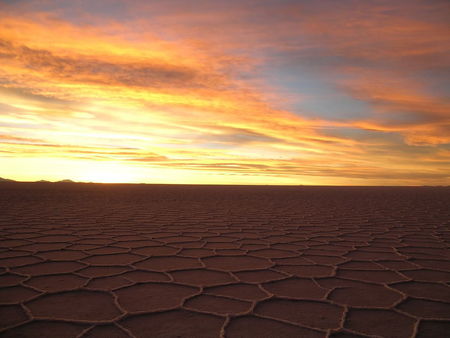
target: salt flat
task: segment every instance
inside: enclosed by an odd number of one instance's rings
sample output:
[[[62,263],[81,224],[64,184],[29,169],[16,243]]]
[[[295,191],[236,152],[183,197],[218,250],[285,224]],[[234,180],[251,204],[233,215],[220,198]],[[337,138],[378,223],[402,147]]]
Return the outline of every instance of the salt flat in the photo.
[[[7,337],[259,337],[443,337],[450,332],[450,189],[446,187],[320,187],[117,185],[54,183],[1,183],[0,189],[0,337]]]

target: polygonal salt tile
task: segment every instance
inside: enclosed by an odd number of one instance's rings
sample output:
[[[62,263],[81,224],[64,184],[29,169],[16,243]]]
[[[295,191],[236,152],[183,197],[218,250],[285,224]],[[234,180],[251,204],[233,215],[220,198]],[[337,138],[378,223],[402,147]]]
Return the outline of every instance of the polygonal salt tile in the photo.
[[[151,246],[159,246],[163,243],[159,242],[150,240],[137,240],[135,241],[126,241],[114,243],[114,247],[115,246],[123,248],[128,248],[132,249],[133,248],[137,248]]]
[[[316,264],[325,265],[335,266],[335,265],[348,261],[348,259],[342,257],[328,256],[323,255],[323,256],[303,255],[302,258],[304,258]]]
[[[436,283],[420,282],[411,281],[407,282],[389,285],[390,287],[411,296],[421,298],[425,298],[450,302],[450,287],[446,286],[442,284]]]
[[[89,277],[104,277],[116,275],[120,274],[127,271],[131,271],[133,269],[132,268],[125,266],[90,266],[77,271],[78,274]]]
[[[7,239],[31,239],[36,237],[40,237],[41,235],[42,234],[30,233],[19,233],[15,234],[6,234],[3,236]]]
[[[24,287],[20,285],[5,287],[0,289],[0,304],[16,304],[21,303],[36,296],[40,294],[40,292],[34,290],[29,288]]]
[[[8,240],[0,240],[0,248],[10,248],[24,246],[31,243],[30,241],[19,239],[12,239]]]
[[[354,306],[375,307],[373,308],[388,307],[402,299],[402,295],[396,292],[392,291],[381,285],[361,283],[353,286],[348,285],[342,288],[335,289],[329,294],[328,299],[344,305]]]
[[[342,316],[344,312],[344,308],[340,306],[318,301],[306,301],[282,299],[271,299],[258,304],[255,309],[255,313],[270,318],[284,320],[306,326],[325,330],[332,329],[338,329],[340,326]]]
[[[50,235],[67,235],[72,233],[73,231],[65,229],[49,229],[51,230],[46,230],[40,231],[41,234]]]
[[[288,258],[276,258],[270,259],[279,265],[296,265],[294,266],[301,265],[315,265],[314,263],[302,257],[292,257]]]
[[[96,255],[85,258],[82,261],[88,264],[93,265],[101,265],[105,266],[110,265],[128,265],[141,260],[145,257],[129,253],[120,253],[118,254]]]
[[[199,295],[190,299],[185,302],[184,307],[201,311],[224,315],[234,315],[246,312],[250,310],[253,303],[244,301],[222,297],[207,295]]]
[[[4,249],[7,251],[0,252],[0,259],[7,258],[18,257],[29,256],[31,253],[29,251],[17,250],[10,250]]]
[[[83,239],[106,239],[110,240],[117,241],[114,237],[114,236],[107,234],[90,234],[92,235],[87,235],[83,236]]]
[[[224,256],[241,256],[246,254],[246,252],[245,250],[235,249],[216,249],[215,251],[217,255]]]
[[[333,249],[323,249],[323,245],[314,246],[310,248],[301,251],[305,254],[313,256],[328,256],[341,257],[351,250],[350,248],[346,247],[335,246]]]
[[[419,269],[417,268],[420,268],[416,265],[408,261],[378,261],[377,263],[389,269],[398,271]]]
[[[204,257],[213,256],[215,255],[214,251],[212,249],[194,248],[191,249],[187,248],[188,249],[183,249],[177,254],[180,256],[190,257],[195,258],[200,258]]]
[[[372,243],[371,242],[371,246],[364,247],[357,249],[361,251],[372,252],[391,252],[391,253],[395,252],[394,248],[390,245],[386,246],[387,245],[383,245]]]
[[[388,283],[399,282],[407,280],[404,276],[392,271],[382,270],[372,271],[364,270],[366,271],[348,270],[338,270],[336,275],[346,278],[376,283]]]
[[[245,244],[263,244],[268,245],[269,243],[269,242],[259,238],[240,238],[236,237],[236,242],[236,243]],[[219,232],[223,233],[219,235],[226,234],[227,237],[234,237],[236,236],[229,236],[227,235],[231,233],[231,230],[223,230]],[[262,235],[259,235],[259,237],[262,237]]]
[[[359,271],[364,270],[384,270],[386,269],[377,264],[372,262],[362,261],[351,261],[340,264],[339,265],[339,269],[342,270],[355,270]],[[389,261],[392,262],[398,262],[402,263],[404,262],[398,261]]]
[[[111,228],[100,231],[95,232],[95,230],[87,230],[93,232],[89,235],[102,234],[115,237],[116,239],[117,237],[118,236],[128,236],[134,234],[136,234],[137,236],[138,233],[132,230],[131,230],[127,227],[128,229],[123,228],[121,229],[118,227],[113,227],[115,228]]]
[[[36,337],[36,334],[39,333],[38,337],[48,337],[69,338],[73,338],[77,337],[91,325],[79,324],[55,321],[32,321],[22,325],[12,328],[2,332],[2,338],[15,338]]]
[[[278,258],[295,257],[299,255],[300,254],[291,251],[272,249],[264,249],[262,250],[256,250],[251,252],[251,255],[254,256],[266,258],[272,259],[270,258]]]
[[[337,244],[341,243],[346,246],[350,245],[350,243],[359,243],[361,247],[362,246],[367,246],[373,241],[373,237],[369,236],[361,236],[354,234],[356,235],[344,235],[340,236],[343,241],[341,242],[337,242],[334,244],[339,245]],[[319,237],[317,237],[313,239],[319,239]],[[354,244],[351,246],[355,246]]]
[[[294,244],[288,243],[283,243],[279,244],[272,244],[271,247],[272,249],[285,250],[294,252],[294,253],[298,251],[302,251],[308,248],[307,246],[303,245]]]
[[[198,268],[203,267],[198,260],[193,258],[180,257],[176,256],[165,256],[163,257],[152,257],[134,264],[138,268],[146,269],[158,271],[167,271],[181,269],[194,268]]]
[[[77,260],[83,258],[87,256],[84,252],[75,250],[57,250],[55,251],[40,252],[37,254],[41,257],[51,260],[57,260],[61,261],[72,260]]]
[[[211,243],[206,243],[203,247],[207,249],[237,249],[241,246],[240,245],[239,243],[229,242],[231,243],[215,242],[209,242]]]
[[[165,312],[150,314],[131,316],[119,322],[120,325],[124,327],[137,337],[147,337],[150,331],[152,336],[160,338],[173,338],[177,337],[190,338],[215,338],[219,337],[221,329],[226,319],[210,315],[197,313],[184,310],[174,310]]]
[[[248,238],[246,239],[251,238],[256,239],[254,238],[259,238],[262,236],[258,233],[252,232],[234,232],[232,233],[228,233],[227,236],[231,237],[242,238],[240,239]]]
[[[31,278],[24,283],[29,285],[39,290],[46,292],[48,291],[53,292],[62,291],[66,291],[77,288],[82,286],[86,283],[88,279],[74,274],[64,274],[60,275],[56,275],[36,276]]]
[[[241,338],[257,337],[260,338],[285,337],[297,337],[320,338],[324,338],[327,336],[326,332],[322,332],[277,321],[269,319],[250,316],[244,316],[242,317],[232,318],[230,323],[226,327],[225,331],[226,333],[226,337]]]
[[[325,242],[311,239],[309,240],[301,240],[290,243],[288,244],[294,245],[303,246],[307,247],[305,249],[317,246],[326,244]],[[271,246],[274,247],[274,245]],[[283,244],[285,244],[284,242]]]
[[[87,332],[88,333],[83,334],[82,338],[131,338],[131,336],[123,330],[118,327],[114,325],[97,325],[92,329]]]
[[[262,258],[253,257],[247,256],[225,256],[227,257],[219,256],[211,257],[202,258],[202,260],[207,267],[213,269],[228,271],[238,271],[268,268],[273,265],[269,260]]]
[[[172,255],[179,251],[179,249],[171,247],[165,246],[154,246],[150,247],[144,247],[131,250],[135,253],[147,256],[165,256]]]
[[[92,238],[94,239],[84,238],[86,239],[82,239],[76,242],[76,244],[83,245],[93,245],[100,246],[98,245],[105,246],[114,243],[115,246],[117,244],[113,242],[115,241],[114,240],[101,238]]]
[[[330,338],[365,338],[368,336],[364,336],[350,332],[344,329],[341,329],[341,330],[332,333],[327,337]]]
[[[323,299],[329,290],[321,287],[315,283],[312,279],[296,278],[283,279],[284,280],[265,283],[262,285],[264,289],[273,294],[277,296],[294,298],[307,299]]]
[[[405,257],[395,253],[373,252],[358,251],[355,251],[348,253],[343,257],[349,258],[355,261],[375,261],[396,260],[403,261],[407,258]]]
[[[107,246],[109,247],[104,247],[87,250],[86,251],[90,254],[96,255],[109,254],[113,254],[124,253],[128,252],[129,249],[125,248],[114,247],[112,246]]]
[[[125,310],[130,312],[151,311],[174,308],[180,305],[184,299],[198,293],[199,288],[167,283],[146,283],[144,284],[138,284],[120,289],[115,291],[119,298],[119,303]]]
[[[81,238],[77,236],[67,235],[47,235],[45,236],[33,238],[33,242],[40,243],[61,243],[72,242],[80,239]]]
[[[450,272],[433,270],[427,269],[420,269],[418,270],[402,271],[402,274],[411,279],[417,281],[441,282],[450,282]]]
[[[314,247],[309,249],[303,250],[303,254],[310,256],[321,256],[342,258],[349,260],[349,259],[344,256],[345,254],[345,252],[339,251],[331,251],[327,250],[315,249],[318,247]]]
[[[173,232],[167,232],[169,231],[162,232],[164,231],[160,231],[158,232],[150,233],[146,233],[146,237],[148,238],[157,239],[167,237],[176,236],[181,234],[181,233],[177,231]]]
[[[334,244],[327,244],[326,246],[330,247],[328,249],[324,248],[322,249],[329,250],[333,250],[333,247],[335,247],[334,243],[336,242],[339,243],[344,241],[340,238],[335,236],[328,236],[327,233],[330,230],[325,230],[323,227],[320,232],[318,231],[314,231],[314,235],[307,237],[312,237],[316,240],[318,240],[327,242],[331,242]],[[367,236],[361,236],[365,238],[359,240],[364,241],[365,241],[366,237]],[[346,237],[345,235],[342,237]]]
[[[86,265],[76,262],[43,262],[31,265],[19,267],[12,269],[12,271],[17,272],[23,274],[34,276],[44,275],[73,272],[80,269]]]
[[[202,248],[205,244],[205,242],[201,241],[197,241],[193,242],[185,242],[175,243],[171,243],[171,246],[174,247],[181,249],[188,248]]]
[[[280,271],[299,277],[325,277],[334,275],[334,270],[332,267],[326,266],[313,265],[309,266],[282,265],[278,265],[274,267],[274,269]]]
[[[173,277],[176,282],[200,286],[209,286],[213,285],[224,284],[236,281],[231,275],[225,272],[211,270],[205,269],[193,269],[191,270],[182,270],[174,271],[170,273]]]
[[[234,272],[233,274],[241,281],[249,283],[259,283],[283,279],[287,277],[287,276],[279,272],[265,269],[265,270],[242,271],[238,272]]]
[[[409,298],[397,306],[397,309],[415,316],[426,319],[437,319],[448,320],[450,312],[450,304],[436,301],[419,299]]]
[[[113,290],[118,288],[121,287],[132,284],[129,280],[126,279],[119,276],[113,276],[109,277],[102,277],[93,279],[88,283],[86,287],[90,289],[94,289]]]
[[[269,247],[268,245],[256,244],[242,244],[240,247],[241,250],[247,250],[251,251],[264,249],[268,249]]]
[[[367,285],[368,285],[368,283],[336,277],[325,277],[323,278],[319,278],[315,279],[318,284],[323,287],[329,289],[339,288],[346,287],[357,287],[361,286],[363,287]]]
[[[208,243],[228,243],[237,241],[237,238],[232,237],[220,236],[215,236],[217,237],[211,236],[213,237],[208,237],[204,239],[203,240]]]
[[[22,246],[21,245],[20,250],[24,250],[32,252],[47,251],[56,250],[60,250],[69,246],[69,244],[67,243],[40,243],[38,244],[33,244]]]
[[[29,320],[27,315],[20,305],[6,305],[4,306],[0,306],[0,330],[23,323]]]
[[[93,321],[112,320],[122,315],[122,313],[116,306],[113,298],[110,294],[101,292],[79,290],[52,294],[48,294],[37,299],[31,301],[26,304],[35,318],[47,318],[69,320],[80,320]]]
[[[439,270],[450,271],[450,260],[436,260],[416,259],[411,259],[410,262],[415,264],[424,268]]]
[[[171,279],[166,274],[159,272],[144,271],[138,270],[134,270],[136,271],[130,271],[120,275],[122,277],[134,282],[148,282],[152,281],[157,282],[170,281]]]
[[[195,231],[192,229],[190,229],[184,228],[183,231],[184,234],[187,234],[200,237],[211,237],[219,235],[216,233],[204,231],[206,229],[199,229],[196,231]]]
[[[39,231],[39,227],[38,230],[37,230],[33,228],[28,226],[26,227],[11,226],[7,227],[5,225],[5,229],[9,228],[10,229],[14,229],[14,233],[31,233],[29,232],[34,230],[36,231]]]
[[[347,314],[344,326],[345,328],[368,335],[379,336],[387,338],[408,338],[413,336],[416,320],[410,317],[403,315],[391,310],[354,309],[350,309]]]
[[[292,237],[288,236],[271,236],[264,238],[264,239],[273,243],[289,243],[294,242],[299,240],[299,238]]]
[[[0,259],[0,267],[10,267],[8,268],[33,264],[41,262],[43,262],[43,259],[38,257],[32,256],[25,256],[21,257],[15,257]]]
[[[145,240],[149,239],[147,237],[132,235],[124,235],[122,236],[116,236],[115,235],[114,240],[119,241],[128,241],[141,240]]]
[[[11,286],[19,284],[19,283],[27,278],[27,277],[17,275],[13,274],[4,274],[0,275],[0,287]]]
[[[174,243],[178,243],[191,242],[198,241],[202,239],[200,237],[184,236],[171,236],[169,237],[159,237],[158,240],[159,241],[170,244]]]
[[[444,248],[438,248],[432,247],[426,246],[428,247],[411,247],[399,248],[398,250],[400,253],[405,255],[415,257],[414,253],[424,254],[435,255],[438,260],[440,256],[442,260],[443,259],[449,258],[450,254],[448,250]]]
[[[434,321],[430,320],[430,321],[421,320],[418,328],[418,332],[417,337],[420,338],[427,338],[446,337],[450,331],[450,322],[448,321]]]
[[[226,296],[249,301],[261,300],[262,299],[270,297],[266,292],[262,291],[258,286],[252,284],[248,284],[238,283],[240,284],[235,284],[219,286],[209,287],[204,289],[204,294],[210,294],[222,296]]]
[[[74,250],[85,250],[85,251],[94,249],[98,249],[103,247],[103,245],[99,244],[100,245],[94,244],[75,244],[73,245],[67,246],[67,249]]]

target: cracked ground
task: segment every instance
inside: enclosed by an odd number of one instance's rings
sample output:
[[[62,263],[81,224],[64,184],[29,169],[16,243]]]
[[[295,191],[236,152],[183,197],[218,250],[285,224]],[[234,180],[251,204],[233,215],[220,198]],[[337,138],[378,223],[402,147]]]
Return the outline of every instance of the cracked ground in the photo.
[[[331,338],[382,337],[391,338],[424,337],[445,337],[450,331],[450,189],[445,187],[284,187],[170,186],[24,183],[1,183],[0,188],[0,337],[106,337],[110,338],[143,337],[228,337],[232,338],[271,337],[327,337]]]

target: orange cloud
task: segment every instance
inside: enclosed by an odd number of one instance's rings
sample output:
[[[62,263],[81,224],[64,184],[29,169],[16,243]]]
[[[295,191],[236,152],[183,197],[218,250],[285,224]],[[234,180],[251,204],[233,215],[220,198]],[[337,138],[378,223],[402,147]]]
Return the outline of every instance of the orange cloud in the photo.
[[[362,100],[372,105],[378,113],[370,120],[353,121],[353,126],[369,130],[400,133],[404,138],[405,142],[410,145],[431,145],[446,144],[450,143],[450,102],[444,98],[425,93],[418,80],[393,73],[380,75],[381,71],[366,71],[359,69],[353,71],[354,78],[340,83],[343,88],[358,100]]]
[[[421,182],[445,182],[448,178],[443,146],[449,143],[449,102],[438,93],[433,93],[422,78],[421,71],[448,69],[450,63],[446,55],[450,41],[443,19],[433,20],[435,12],[448,7],[416,4],[403,11],[396,5],[346,2],[343,6],[330,2],[328,10],[316,4],[266,6],[236,5],[221,11],[209,8],[186,12],[183,0],[178,8],[169,10],[162,4],[152,5],[153,20],[144,20],[148,4],[137,4],[134,9],[135,21],[98,20],[98,24],[77,24],[46,13],[25,13],[18,15],[11,10],[0,14],[0,108],[4,112],[0,118],[2,153],[9,157],[62,158],[70,160],[109,161],[125,166],[184,170],[270,177],[287,177],[296,182],[303,176],[330,178],[330,182],[349,182],[351,178],[371,182],[402,182],[406,184]],[[326,117],[307,118],[300,108],[290,109],[285,103],[290,100],[260,70],[273,64],[308,67],[341,94],[366,103],[372,109],[357,117]],[[416,20],[418,10],[430,15]],[[388,135],[400,135],[403,140],[393,139]]]
[[[325,142],[347,143],[352,141],[323,135],[315,131],[322,123],[299,118],[288,112],[272,108],[262,98],[261,94],[252,90],[228,75],[229,71],[220,58],[216,60],[217,55],[200,54],[180,60],[183,53],[192,46],[180,45],[169,46],[167,57],[158,48],[155,52],[143,47],[143,42],[133,45],[119,39],[105,38],[101,35],[95,36],[96,30],[90,32],[88,27],[78,28],[47,18],[42,18],[43,22],[35,23],[16,18],[10,18],[4,21],[2,33],[2,51],[6,66],[2,68],[3,77],[8,80],[4,87],[26,88],[32,93],[64,100],[115,102],[123,106],[156,108],[151,114],[157,119],[172,124],[196,125],[198,119],[203,124],[215,125],[217,120],[225,127],[239,128],[250,125],[255,130],[269,136],[310,143]],[[51,32],[62,29],[68,37],[51,36]],[[167,114],[167,107],[177,111],[172,116]],[[99,53],[93,55],[95,46],[100,46]],[[30,34],[36,36],[36,39],[30,39]],[[73,44],[68,44],[66,40],[73,40]],[[88,39],[81,38],[87,33]],[[235,60],[232,66],[236,67]]]

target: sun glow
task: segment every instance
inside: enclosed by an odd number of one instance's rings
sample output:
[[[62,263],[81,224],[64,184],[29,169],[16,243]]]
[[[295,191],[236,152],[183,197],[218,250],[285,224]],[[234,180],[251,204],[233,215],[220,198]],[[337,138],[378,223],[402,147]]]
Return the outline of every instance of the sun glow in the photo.
[[[110,163],[103,163],[99,164],[95,164],[94,166],[89,166],[87,171],[79,173],[79,180],[84,182],[105,183],[133,183],[137,182],[135,175],[127,167],[123,167],[119,165]]]

